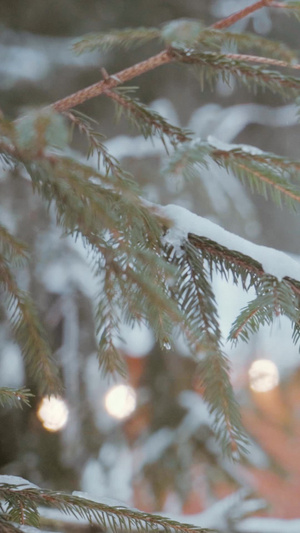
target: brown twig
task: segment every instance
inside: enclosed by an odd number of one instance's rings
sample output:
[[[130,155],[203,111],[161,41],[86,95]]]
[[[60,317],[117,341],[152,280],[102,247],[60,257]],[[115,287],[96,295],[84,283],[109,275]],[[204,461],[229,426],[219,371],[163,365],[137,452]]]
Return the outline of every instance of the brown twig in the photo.
[[[165,64],[171,63],[174,59],[171,49],[166,49],[158,54],[119,72],[94,84],[55,102],[50,106],[58,112],[66,111],[90,99],[100,95],[106,91],[113,88],[142,74]],[[263,7],[272,5],[272,0],[261,0],[215,23],[211,28],[216,29],[221,29],[226,28],[233,24],[237,21],[242,19],[251,13]]]
[[[281,2],[272,2],[271,7],[277,8],[288,9],[293,9],[293,6],[290,6],[285,3]]]
[[[136,64],[92,85],[74,93],[52,104],[51,107],[59,112],[65,111],[76,106],[109,90],[146,72],[154,69],[164,64],[170,63],[174,59],[170,50],[166,49],[156,55],[151,57],[146,60]]]
[[[293,69],[300,70],[300,64],[295,64],[284,61],[271,58],[250,55],[240,54],[225,54],[225,56],[229,59],[238,60],[263,64],[272,65],[280,67],[289,68]]]
[[[228,27],[234,24],[238,21],[244,18],[250,14],[264,7],[268,7],[268,6],[272,5],[273,0],[259,0],[259,1],[221,20],[212,25],[211,28],[216,29],[223,29]]]

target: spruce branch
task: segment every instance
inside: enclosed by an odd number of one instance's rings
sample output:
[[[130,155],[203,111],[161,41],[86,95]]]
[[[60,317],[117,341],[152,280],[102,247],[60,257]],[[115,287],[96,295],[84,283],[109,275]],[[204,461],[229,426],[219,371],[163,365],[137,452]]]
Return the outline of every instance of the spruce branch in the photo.
[[[231,58],[225,54],[219,54],[212,52],[199,52],[198,50],[181,48],[173,48],[172,51],[176,61],[200,67],[200,80],[202,86],[204,80],[212,81],[220,72],[225,82],[230,83],[230,75],[235,76],[238,81],[250,88],[260,86],[268,89],[275,93],[280,94],[286,99],[287,93],[293,96],[298,96],[300,87],[300,78],[285,75],[278,72],[266,69],[260,66],[249,64],[245,61],[240,60],[243,55],[237,55],[238,58]]]
[[[126,183],[131,190],[135,190],[136,186],[132,175],[124,170],[117,159],[109,153],[104,143],[105,139],[104,135],[100,133],[95,129],[98,124],[94,119],[76,110],[64,111],[63,114],[71,123],[73,127],[77,127],[80,132],[85,135],[89,143],[89,147],[87,155],[88,160],[96,151],[98,158],[98,171],[100,168],[100,163],[104,166],[106,177],[113,175],[115,177],[119,180],[124,188]]]
[[[283,200],[291,209],[295,210],[300,201],[300,189],[298,184],[300,171],[300,162],[292,161],[274,154],[261,151],[251,146],[233,145],[220,142],[210,137],[207,142],[199,139],[184,143],[173,153],[163,170],[169,175],[180,174],[186,179],[201,179],[201,168],[208,168],[210,159],[228,171],[230,170],[243,184],[248,183],[252,191],[258,192],[266,198],[270,196],[273,201],[281,206]]]
[[[170,63],[173,59],[172,54],[170,54],[169,50],[163,50],[163,51],[154,56],[134,65],[115,74],[106,79],[98,82],[58,101],[50,105],[52,108],[59,112],[66,111],[90,99],[100,95],[106,91],[114,88],[123,83],[141,75],[144,73],[154,69],[164,64]]]
[[[107,78],[55,102],[49,106],[59,112],[66,111],[84,102],[118,86],[119,85],[155,68],[173,62],[176,58],[169,47],[156,55],[119,72]],[[217,22],[210,27],[213,29],[221,29],[226,28],[245,17],[249,14],[263,7],[271,6],[273,0],[260,0],[260,1],[222,20]]]
[[[255,156],[242,150],[234,149],[230,151],[214,150],[211,153],[212,159],[228,170],[230,169],[242,182],[248,181],[252,190],[262,195],[267,199],[269,195],[273,201],[280,205],[283,199],[287,205],[294,209],[300,201],[300,190],[298,186],[291,183],[288,175],[289,167],[286,168],[286,178],[282,177],[282,172],[278,170],[274,164],[276,160],[275,157],[271,165],[271,158],[269,161],[261,156]]]
[[[133,98],[128,95],[129,90],[127,88],[126,92],[118,90],[105,92],[106,95],[117,103],[118,107],[117,118],[121,117],[122,110],[126,112],[130,121],[139,129],[145,138],[152,137],[156,135],[161,139],[166,149],[165,136],[170,139],[171,144],[174,146],[178,143],[184,142],[190,140],[191,133],[169,123],[158,113],[152,110],[138,100]]]
[[[272,7],[281,9],[286,10],[289,15],[289,12],[296,16],[299,20],[300,18],[300,3],[299,1],[291,2],[278,2],[274,1],[273,3],[272,1]]]
[[[14,389],[6,387],[0,387],[0,405],[3,407],[13,407],[22,408],[24,404],[30,407],[30,398],[33,397],[29,389],[23,388],[18,389]]]
[[[250,55],[242,54],[233,54],[227,53],[223,55],[229,59],[248,62],[282,67],[291,69],[300,70],[300,64],[297,64],[267,57],[262,57]]]
[[[266,274],[261,264],[252,258],[241,253],[227,248],[209,239],[190,233],[188,233],[188,239],[191,244],[201,251],[202,255],[208,263],[211,276],[213,276],[214,271],[219,272],[227,281],[230,274],[235,284],[241,281],[243,287],[247,292],[252,285],[258,292],[261,283],[266,279],[273,283],[275,278],[273,276]],[[291,278],[287,276],[282,279],[292,290],[294,295],[292,300],[297,308],[300,295],[300,281]]]
[[[297,61],[298,53],[290,48],[284,43],[276,41],[247,32],[242,33],[218,30],[210,29],[205,29],[200,32],[199,38],[195,41],[194,46],[198,45],[212,51],[217,50],[221,53],[221,47],[225,46],[229,48],[233,45],[240,50],[258,50],[262,56],[268,56],[266,57],[284,61],[290,66]]]
[[[223,453],[233,458],[241,455],[245,452],[247,440],[240,418],[238,405],[235,399],[229,376],[230,370],[228,360],[222,349],[221,335],[214,294],[212,290],[201,254],[190,242],[186,241],[182,247],[183,254],[179,257],[173,253],[171,247],[168,253],[168,259],[178,265],[180,272],[180,276],[172,292],[183,312],[185,319],[180,328],[184,334],[198,363],[198,371],[204,392],[204,398],[208,405],[208,409],[214,418],[214,426],[215,434],[222,447]]]
[[[2,517],[0,513],[0,519],[1,533],[24,533],[24,530],[22,530],[14,524],[13,523],[8,521],[4,515]]]
[[[257,292],[256,298],[245,307],[241,312],[239,316],[235,319],[228,337],[229,340],[236,341],[240,338],[244,341],[249,342],[249,335],[257,332],[261,326],[272,323],[274,318],[283,315],[287,316],[291,321],[292,325],[299,324],[300,315],[299,310],[299,299],[288,282],[284,280],[280,282],[278,280],[266,277],[262,280]],[[298,340],[294,335],[294,342]]]
[[[10,233],[7,228],[0,224],[0,253],[10,261],[12,262],[17,266],[23,266],[28,259],[28,249],[26,244],[17,239],[12,235]]]
[[[218,29],[223,29],[229,27],[239,21],[258,10],[264,7],[272,6],[274,0],[260,0],[251,5],[246,7],[227,17],[213,24],[211,28]]]
[[[236,284],[241,281],[243,289],[247,291],[252,286],[257,287],[259,284],[261,279],[265,274],[261,264],[253,259],[238,252],[229,249],[209,239],[190,233],[188,235],[188,240],[197,248],[202,251],[203,257],[207,260],[210,270],[211,276],[213,275],[214,269],[222,275],[226,281],[229,279],[229,274],[231,275],[234,283]]]
[[[6,258],[0,256],[0,276],[1,284],[8,296],[7,301],[7,305],[9,316],[9,321],[11,325],[13,334],[20,345],[29,371],[34,378],[41,392],[56,393],[61,390],[61,384],[58,375],[57,368],[42,325],[40,321],[35,307],[29,295],[18,288]]]
[[[154,39],[160,38],[161,32],[156,28],[148,28],[141,27],[137,28],[131,28],[120,30],[116,30],[106,33],[88,34],[73,44],[73,49],[77,55],[87,52],[89,52],[100,49],[100,50],[107,51],[115,47],[121,47],[127,50],[131,49],[146,43]]]
[[[39,522],[39,507],[48,507],[55,508],[67,515],[73,516],[77,519],[85,519],[91,524],[97,524],[105,531],[109,528],[113,533],[117,533],[121,531],[145,530],[149,533],[161,529],[167,533],[207,533],[212,530],[178,522],[161,516],[146,513],[125,507],[114,507],[75,496],[64,493],[57,492],[36,488],[23,488],[19,486],[4,483],[0,485],[0,498],[8,503],[7,515],[12,521],[29,525],[38,526]]]

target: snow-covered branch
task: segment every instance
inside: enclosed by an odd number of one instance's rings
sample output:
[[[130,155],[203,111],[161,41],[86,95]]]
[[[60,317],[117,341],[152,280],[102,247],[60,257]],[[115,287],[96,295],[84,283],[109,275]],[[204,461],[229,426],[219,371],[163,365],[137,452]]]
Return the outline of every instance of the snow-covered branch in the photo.
[[[286,277],[300,281],[300,264],[285,253],[275,249],[253,243],[243,238],[228,231],[207,219],[193,213],[181,206],[169,204],[169,205],[157,207],[157,211],[160,216],[170,220],[171,224],[164,237],[164,241],[172,245],[176,253],[181,255],[183,242],[188,240],[190,234],[205,238],[215,242],[228,249],[239,253],[252,259],[261,264],[264,273],[276,277],[279,281]]]

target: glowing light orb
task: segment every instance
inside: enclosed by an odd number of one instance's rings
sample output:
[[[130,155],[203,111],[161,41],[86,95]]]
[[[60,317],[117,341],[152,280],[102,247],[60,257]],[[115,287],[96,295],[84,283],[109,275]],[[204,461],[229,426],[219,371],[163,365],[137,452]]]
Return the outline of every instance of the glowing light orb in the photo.
[[[267,392],[271,390],[277,386],[279,382],[279,374],[277,366],[271,361],[266,359],[261,359],[253,362],[249,370],[250,387],[253,391],[258,392]]]
[[[37,416],[42,423],[43,427],[50,432],[56,432],[62,429],[66,424],[68,419],[69,411],[66,402],[62,398],[51,395],[50,397],[44,397],[40,404],[37,412]]]
[[[107,412],[112,416],[118,419],[122,419],[127,417],[135,410],[136,406],[136,394],[133,388],[127,385],[116,385],[109,390],[106,395],[104,401]]]

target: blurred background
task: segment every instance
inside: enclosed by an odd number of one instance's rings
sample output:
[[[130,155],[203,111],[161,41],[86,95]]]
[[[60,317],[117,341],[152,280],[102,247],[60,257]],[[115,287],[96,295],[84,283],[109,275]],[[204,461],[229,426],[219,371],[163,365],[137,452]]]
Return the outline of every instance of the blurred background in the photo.
[[[232,379],[251,441],[248,457],[239,465],[225,460],[212,435],[211,420],[202,398],[195,365],[183,342],[177,341],[176,350],[162,350],[156,345],[152,332],[145,328],[130,330],[124,324],[122,349],[128,365],[128,380],[110,381],[98,372],[93,313],[94,297],[99,287],[92,274],[84,248],[80,243],[61,235],[53,215],[32,191],[30,182],[22,178],[21,171],[2,169],[0,176],[0,222],[29,245],[32,252],[29,268],[18,272],[20,286],[32,292],[50,336],[52,347],[60,359],[65,388],[64,397],[55,401],[35,396],[32,409],[0,410],[0,474],[19,475],[43,487],[61,490],[86,492],[96,498],[112,498],[149,512],[158,511],[180,515],[202,514],[202,525],[213,525],[217,515],[227,531],[239,531],[239,521],[253,511],[260,516],[288,519],[299,518],[300,470],[300,357],[291,340],[291,332],[283,317],[271,329],[263,329],[248,345],[224,346],[232,362]],[[72,42],[87,32],[110,31],[114,28],[160,26],[167,21],[180,18],[196,18],[208,25],[252,2],[244,0],[153,0],[48,0],[2,1],[0,35],[0,107],[7,118],[13,119],[33,107],[43,106],[101,79],[101,66],[111,74],[157,53],[162,48],[156,41],[132,51],[95,52],[77,57],[71,50]],[[177,203],[256,243],[299,254],[299,218],[252,194],[231,175],[216,167],[203,172],[201,182],[186,183],[178,176],[166,175],[163,171],[167,156],[161,144],[146,141],[123,120],[116,124],[114,105],[104,95],[80,106],[80,110],[99,121],[98,130],[106,136],[108,149],[133,174],[149,200],[163,204]],[[244,143],[296,159],[299,152],[299,130],[295,106],[266,91],[253,94],[232,80],[230,87],[219,80],[212,91],[208,86],[202,92],[195,76],[183,66],[168,65],[146,74],[130,83],[139,86],[138,97],[173,123],[191,129],[203,139],[210,135],[224,142]],[[235,31],[246,30],[284,42],[294,49],[298,47],[299,23],[279,10],[263,9],[234,26]],[[0,306],[0,386],[18,387],[26,384],[36,391],[26,374],[20,351],[10,336],[4,311]],[[251,298],[237,287],[216,278],[215,285],[224,339],[238,310]],[[86,140],[75,133],[72,148],[81,157],[87,152]]]

